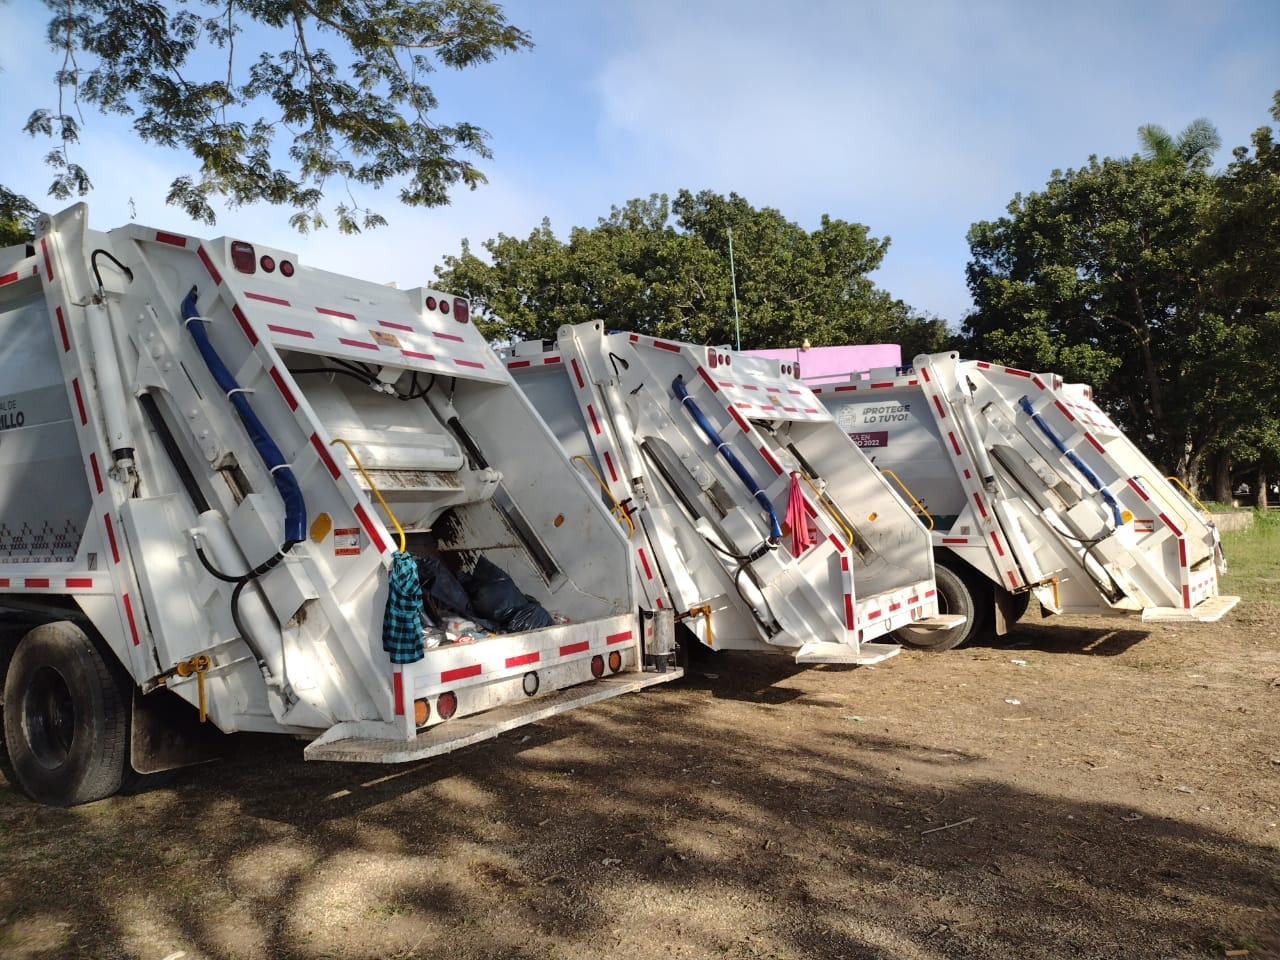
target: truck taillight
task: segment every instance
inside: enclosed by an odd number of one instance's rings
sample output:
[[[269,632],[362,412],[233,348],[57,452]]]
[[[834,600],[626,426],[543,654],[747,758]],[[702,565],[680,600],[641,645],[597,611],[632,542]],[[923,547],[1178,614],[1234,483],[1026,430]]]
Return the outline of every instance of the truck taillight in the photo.
[[[246,274],[254,274],[256,270],[256,255],[252,245],[242,241],[232,241],[230,249],[232,264],[237,271]]]
[[[458,706],[458,701],[456,693],[450,691],[441,694],[437,702],[437,711],[441,719],[447,720],[455,714]]]
[[[461,323],[467,323],[469,320],[469,303],[464,299],[456,297],[453,301],[453,313],[455,320]]]

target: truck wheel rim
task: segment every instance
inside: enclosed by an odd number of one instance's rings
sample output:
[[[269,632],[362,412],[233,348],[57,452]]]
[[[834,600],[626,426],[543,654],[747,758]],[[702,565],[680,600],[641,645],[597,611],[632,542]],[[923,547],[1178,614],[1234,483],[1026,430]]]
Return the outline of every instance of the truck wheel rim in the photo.
[[[49,667],[41,667],[34,675],[25,699],[24,724],[27,742],[33,756],[44,767],[53,769],[63,764],[69,756],[74,738],[75,708],[71,692],[61,674]]]

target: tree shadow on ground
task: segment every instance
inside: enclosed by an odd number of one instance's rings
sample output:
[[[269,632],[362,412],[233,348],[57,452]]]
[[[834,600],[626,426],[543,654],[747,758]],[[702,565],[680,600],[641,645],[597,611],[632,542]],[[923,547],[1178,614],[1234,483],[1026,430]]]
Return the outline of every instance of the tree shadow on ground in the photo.
[[[982,754],[829,724],[832,711],[800,699],[783,707],[751,702],[759,683],[794,681],[791,663],[774,661],[709,698],[699,687],[659,688],[541,723],[442,758],[396,767],[305,763],[299,744],[277,737],[245,737],[232,760],[188,771],[175,785],[140,797],[117,798],[70,811],[35,807],[0,789],[2,954],[24,958],[142,956],[138,942],[154,942],[149,956],[303,958],[330,957],[514,958],[775,956],[891,960],[1192,957],[1247,939],[1254,959],[1280,949],[1280,854],[1204,825],[1077,796],[1036,791],[991,776]]]

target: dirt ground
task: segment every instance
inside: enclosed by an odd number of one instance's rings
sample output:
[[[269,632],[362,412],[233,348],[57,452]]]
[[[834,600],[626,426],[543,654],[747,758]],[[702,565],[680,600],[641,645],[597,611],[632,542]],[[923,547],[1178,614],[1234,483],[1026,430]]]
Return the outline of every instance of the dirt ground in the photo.
[[[982,645],[936,655],[908,652],[875,668],[798,668],[785,658],[726,654],[698,664],[687,679],[540,723],[454,755],[402,768],[303,763],[300,745],[277,737],[244,738],[233,760],[186,771],[167,787],[69,810],[33,806],[0,780],[0,957],[27,958],[433,958],[503,960],[596,960],[600,958],[876,958],[880,960],[1080,958],[1280,957],[1280,607],[1246,603],[1217,625],[1155,625],[1079,618],[1023,622],[1002,646]]]

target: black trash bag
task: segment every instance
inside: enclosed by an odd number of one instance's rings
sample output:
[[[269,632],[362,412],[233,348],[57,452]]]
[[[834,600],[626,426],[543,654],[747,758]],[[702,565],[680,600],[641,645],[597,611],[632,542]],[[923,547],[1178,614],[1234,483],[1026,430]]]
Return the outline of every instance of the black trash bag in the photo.
[[[493,621],[505,632],[519,632],[552,625],[553,619],[533,598],[523,594],[509,575],[485,557],[479,557],[470,574],[463,575],[460,580],[470,599],[471,611],[480,617]]]
[[[453,615],[468,618],[472,617],[471,603],[467,592],[452,572],[435,556],[420,556],[415,558],[417,563],[424,607],[437,622]]]

